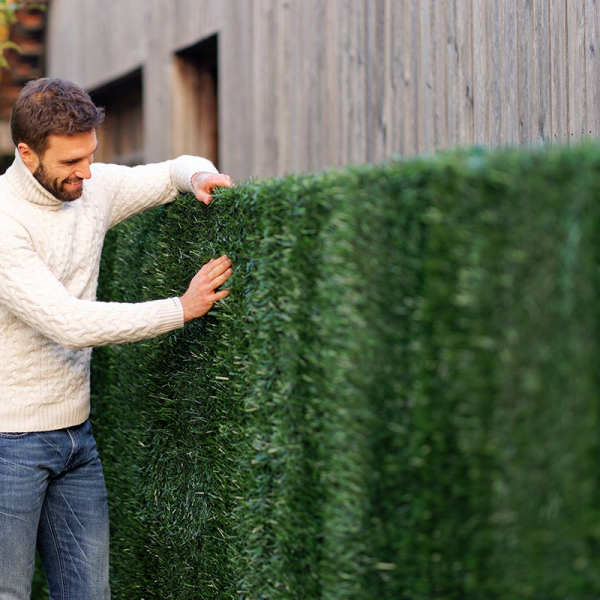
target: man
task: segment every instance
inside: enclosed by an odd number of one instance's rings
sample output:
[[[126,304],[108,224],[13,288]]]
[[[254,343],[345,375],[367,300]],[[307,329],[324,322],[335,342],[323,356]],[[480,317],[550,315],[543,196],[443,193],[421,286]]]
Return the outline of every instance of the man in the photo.
[[[41,79],[27,84],[16,101],[11,120],[11,131],[16,148],[14,163],[0,179],[0,600],[22,600],[29,599],[36,545],[46,574],[52,599],[92,600],[109,598],[107,500],[102,470],[89,422],[89,366],[92,346],[142,340],[182,327],[185,322],[202,316],[229,292],[217,289],[231,276],[231,261],[224,255],[203,265],[181,297],[138,303],[104,303],[95,301],[101,250],[106,231],[121,221],[145,209],[171,201],[180,192],[192,192],[207,205],[216,186],[232,186],[230,177],[219,174],[209,160],[187,156],[158,164],[133,167],[91,163],[97,146],[96,131],[105,115],[77,85],[60,79]]]

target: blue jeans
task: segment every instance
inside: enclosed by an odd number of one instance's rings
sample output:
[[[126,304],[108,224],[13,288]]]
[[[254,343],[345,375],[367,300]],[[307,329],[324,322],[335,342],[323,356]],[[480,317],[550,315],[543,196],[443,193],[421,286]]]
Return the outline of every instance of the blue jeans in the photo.
[[[61,430],[35,433],[0,433],[0,600],[29,600],[37,547],[48,582],[51,600],[105,600],[110,598],[108,571],[109,532],[107,496],[103,473],[89,421],[80,425]]]

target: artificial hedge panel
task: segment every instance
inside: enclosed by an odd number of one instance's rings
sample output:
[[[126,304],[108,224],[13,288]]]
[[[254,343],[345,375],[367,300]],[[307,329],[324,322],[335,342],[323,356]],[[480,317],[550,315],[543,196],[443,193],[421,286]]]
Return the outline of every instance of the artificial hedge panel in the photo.
[[[209,208],[188,197],[130,223],[108,244],[101,294],[103,299],[130,300],[180,295],[197,269],[210,258],[227,252],[234,264],[230,296],[203,319],[154,341],[94,351],[94,425],[107,473],[113,523],[112,573],[115,598],[411,599],[589,599],[600,596],[598,348],[600,148],[589,146],[489,153],[474,151],[246,184],[221,192]]]
[[[142,510],[147,473],[146,456],[146,434],[148,430],[147,365],[156,350],[156,342],[152,340],[133,344],[113,346],[94,350],[92,385],[93,409],[92,422],[95,438],[102,440],[102,459],[106,480],[110,482],[109,507],[111,522],[112,579],[116,598],[142,598],[148,583],[147,573],[155,571],[154,558],[147,550],[148,514]],[[128,221],[109,233],[104,245],[100,283],[101,292],[113,301],[132,302],[151,299],[146,282],[154,277],[154,254],[161,226],[162,208]],[[127,568],[119,568],[119,563]],[[137,564],[139,568],[129,568]]]

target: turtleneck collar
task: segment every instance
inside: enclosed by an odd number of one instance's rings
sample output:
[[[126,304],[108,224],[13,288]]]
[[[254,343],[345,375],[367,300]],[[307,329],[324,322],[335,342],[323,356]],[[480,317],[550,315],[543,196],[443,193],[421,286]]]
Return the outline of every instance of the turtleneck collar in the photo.
[[[32,203],[44,206],[51,210],[59,210],[64,203],[49,192],[38,182],[22,160],[18,150],[15,150],[15,160],[5,174],[7,180],[15,190],[20,197]]]

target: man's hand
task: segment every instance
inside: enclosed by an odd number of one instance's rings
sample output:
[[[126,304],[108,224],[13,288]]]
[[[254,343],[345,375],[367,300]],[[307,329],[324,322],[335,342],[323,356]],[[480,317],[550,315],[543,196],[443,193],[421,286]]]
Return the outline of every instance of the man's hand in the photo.
[[[231,187],[233,184],[231,177],[229,175],[221,174],[216,174],[208,172],[196,172],[191,178],[191,184],[194,193],[199,200],[207,205],[212,201],[212,193],[215,187]]]
[[[184,310],[184,322],[203,316],[210,310],[215,302],[229,295],[229,290],[215,291],[232,275],[231,261],[225,254],[217,259],[213,259],[206,263],[194,277],[190,283],[188,289],[180,299]]]

